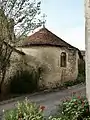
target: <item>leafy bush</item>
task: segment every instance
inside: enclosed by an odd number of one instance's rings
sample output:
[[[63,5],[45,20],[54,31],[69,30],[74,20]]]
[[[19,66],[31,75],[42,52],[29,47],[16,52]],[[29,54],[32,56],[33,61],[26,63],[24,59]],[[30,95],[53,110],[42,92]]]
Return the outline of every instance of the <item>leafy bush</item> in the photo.
[[[58,117],[53,117],[51,116],[47,119],[50,120],[72,120],[74,119],[67,117],[69,116],[64,116],[62,115]]]
[[[79,66],[77,79],[72,81],[68,81],[64,82],[63,86],[66,87],[72,86],[75,85],[82,83],[85,83],[85,62],[83,60],[82,63],[81,61],[79,65],[78,68]]]
[[[26,99],[26,100],[22,102],[18,102],[18,104],[15,109],[11,110],[5,112],[3,118],[4,116],[4,120],[19,120],[19,118],[22,118],[22,120],[90,120],[89,104],[88,103],[87,99],[84,97],[82,97],[78,96],[78,97],[74,95],[72,98],[73,99],[67,99],[59,106],[60,108],[59,112],[60,112],[57,116],[53,117],[51,116],[48,118],[44,118],[43,113],[43,112],[45,108],[45,106],[39,106],[34,103],[32,103]],[[62,109],[62,114],[61,111],[61,107]]]
[[[15,109],[11,110],[5,112],[3,118],[4,116],[4,120],[20,120],[18,119],[22,120],[20,119],[25,120],[44,120],[43,113],[43,111],[45,107],[43,106],[38,106],[34,103],[30,103],[30,100],[29,102],[26,98],[26,100],[22,102],[18,102],[18,104]]]
[[[48,120],[78,120],[72,116],[71,116],[62,115],[58,117],[54,117],[50,116]],[[87,118],[83,118],[83,120],[90,120],[90,119],[89,115]],[[81,119],[80,118],[80,120],[81,120]]]
[[[69,102],[68,100],[65,102],[63,102],[63,114],[67,116],[72,116],[79,119],[80,118],[82,118],[89,115],[89,106],[86,98],[82,97],[78,96],[80,97],[76,97],[74,96]]]
[[[74,81],[67,81],[63,83],[63,86],[66,87],[73,86],[74,84],[75,86]]]
[[[64,85],[62,86],[67,87],[75,85],[82,83],[85,83],[85,76],[81,75],[83,74],[78,74],[78,76],[76,80],[72,81],[67,81],[62,84]]]
[[[17,72],[11,80],[10,87],[10,92],[13,93],[27,93],[35,91],[38,89],[39,74],[39,73],[34,70],[30,72],[28,71],[17,71]]]
[[[68,99],[62,103],[62,114],[63,116],[67,116],[69,120],[70,119],[71,120],[72,117],[73,119],[74,120],[82,120],[88,117],[89,115],[90,117],[89,106],[88,102],[86,98],[87,97],[82,97],[78,96],[78,97],[74,95],[72,98],[73,99]],[[61,109],[61,106],[60,107]]]
[[[63,86],[66,87],[76,85],[81,83],[85,83],[85,61],[84,60],[80,60],[79,64],[78,65],[78,74],[77,79],[72,81],[68,81],[64,82]]]
[[[59,107],[60,107],[60,113],[61,111],[63,112],[59,114],[55,117],[50,116],[49,119],[50,120],[90,120],[90,118],[89,105],[87,99],[84,97],[82,97],[78,96],[78,97],[74,95],[72,98],[73,99],[67,99],[64,101],[63,102]]]
[[[84,74],[80,74],[79,72],[76,82],[77,80],[77,83],[85,83],[85,79],[86,79]]]

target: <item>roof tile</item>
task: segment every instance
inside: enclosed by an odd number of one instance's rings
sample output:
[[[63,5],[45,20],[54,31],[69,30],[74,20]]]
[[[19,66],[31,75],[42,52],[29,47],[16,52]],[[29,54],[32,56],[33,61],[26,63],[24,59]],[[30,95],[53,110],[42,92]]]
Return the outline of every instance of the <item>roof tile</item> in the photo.
[[[69,47],[73,48],[71,47],[76,48],[72,46],[57,36],[47,29],[46,28],[42,28],[37,32],[35,33],[30,36],[24,41],[23,46],[27,46],[28,47],[34,45],[45,45],[58,46]]]

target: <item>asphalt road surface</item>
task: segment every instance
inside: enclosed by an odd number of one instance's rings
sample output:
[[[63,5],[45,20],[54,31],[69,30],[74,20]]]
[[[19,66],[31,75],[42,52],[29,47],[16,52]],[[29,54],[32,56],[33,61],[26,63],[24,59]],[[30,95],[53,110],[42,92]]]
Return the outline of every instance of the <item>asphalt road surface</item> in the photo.
[[[38,104],[46,106],[45,107],[45,111],[44,112],[45,116],[49,116],[51,113],[52,115],[56,113],[58,106],[62,101],[63,100],[68,97],[71,97],[73,92],[76,92],[77,95],[85,95],[86,89],[85,90],[85,85],[79,85],[74,87],[73,87],[69,89],[63,90],[61,90],[57,92],[46,93],[33,96],[28,96],[27,98],[31,101],[36,102]],[[7,104],[0,105],[0,116],[2,116],[2,112],[4,110],[2,109],[7,110],[14,108],[17,103],[17,101],[15,102],[11,102]],[[18,101],[18,98],[17,99]]]

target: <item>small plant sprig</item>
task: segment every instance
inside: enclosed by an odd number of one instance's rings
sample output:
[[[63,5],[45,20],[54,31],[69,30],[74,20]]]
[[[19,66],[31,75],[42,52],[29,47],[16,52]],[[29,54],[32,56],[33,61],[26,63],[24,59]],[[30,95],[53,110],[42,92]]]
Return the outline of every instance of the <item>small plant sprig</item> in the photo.
[[[4,120],[44,120],[43,113],[43,112],[45,108],[45,106],[39,106],[34,103],[31,102],[26,98],[24,101],[20,102],[19,101],[15,109],[7,111],[8,112],[5,112],[4,116]]]

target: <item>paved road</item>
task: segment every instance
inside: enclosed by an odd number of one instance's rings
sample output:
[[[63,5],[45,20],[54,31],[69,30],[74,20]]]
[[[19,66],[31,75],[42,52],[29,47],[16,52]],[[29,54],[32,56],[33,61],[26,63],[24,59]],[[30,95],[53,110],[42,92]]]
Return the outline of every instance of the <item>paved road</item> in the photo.
[[[54,114],[56,112],[58,104],[60,104],[61,101],[67,97],[71,97],[72,93],[72,92],[76,92],[78,96],[79,95],[82,94],[80,95],[85,95],[85,85],[80,85],[69,89],[63,90],[56,92],[55,92],[44,94],[33,96],[28,96],[28,99],[31,101],[33,101],[37,103],[38,104],[46,106],[45,115],[46,116],[51,115],[49,114]],[[3,109],[6,110],[10,109],[15,107],[16,102],[12,102],[7,104],[1,105],[0,106],[0,114],[1,114]]]

